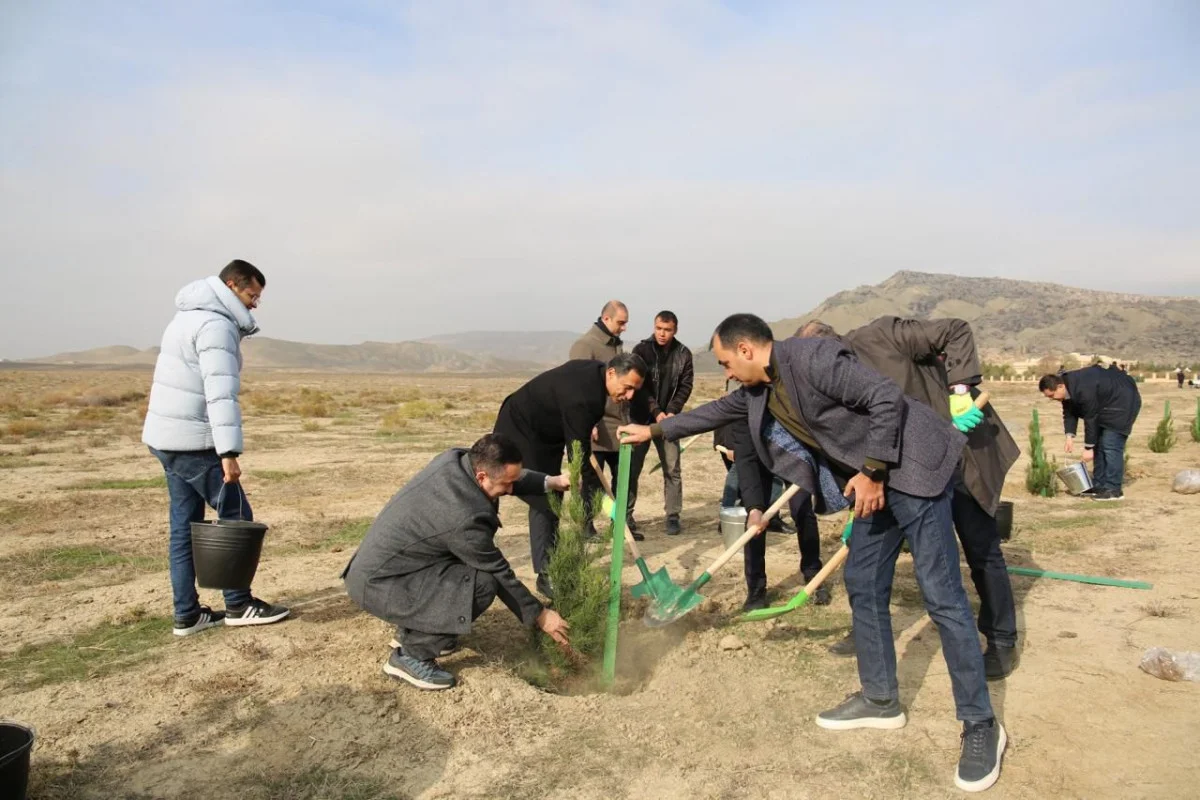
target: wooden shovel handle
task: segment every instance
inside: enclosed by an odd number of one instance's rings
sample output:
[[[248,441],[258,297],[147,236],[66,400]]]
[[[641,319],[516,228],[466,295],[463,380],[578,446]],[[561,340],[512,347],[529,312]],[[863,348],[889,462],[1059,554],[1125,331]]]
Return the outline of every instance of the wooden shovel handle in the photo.
[[[594,454],[590,454],[589,459],[592,466],[598,477],[602,487],[609,498],[615,502],[615,497],[612,490],[610,481],[601,469],[599,464]],[[628,525],[624,525],[624,540],[629,546],[635,561],[641,557],[636,544]]]
[[[762,520],[758,525],[748,527],[745,533],[713,562],[706,572],[710,575],[714,574],[745,546],[748,542],[765,529],[767,524],[800,489],[799,485],[793,484],[763,513]]]
[[[822,568],[803,588],[805,595],[810,598],[829,576],[841,566],[848,556],[849,552],[848,546],[844,544],[835,554]]]
[[[974,406],[981,410],[989,401],[989,393],[985,391],[981,391],[979,395],[974,400]]]

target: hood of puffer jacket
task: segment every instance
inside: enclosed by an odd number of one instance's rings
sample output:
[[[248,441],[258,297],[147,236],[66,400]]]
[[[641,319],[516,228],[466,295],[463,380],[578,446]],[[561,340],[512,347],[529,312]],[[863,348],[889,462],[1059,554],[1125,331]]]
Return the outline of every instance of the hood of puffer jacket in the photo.
[[[255,319],[234,292],[215,275],[204,279],[191,282],[180,290],[175,299],[176,307],[180,312],[198,310],[212,312],[229,318],[237,327],[242,336],[248,336],[256,333],[258,329]]]

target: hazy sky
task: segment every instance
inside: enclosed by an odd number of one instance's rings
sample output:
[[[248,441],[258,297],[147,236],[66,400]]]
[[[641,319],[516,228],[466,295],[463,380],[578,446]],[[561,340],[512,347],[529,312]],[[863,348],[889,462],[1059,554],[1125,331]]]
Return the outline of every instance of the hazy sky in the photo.
[[[610,294],[630,303],[633,335],[647,335],[653,312],[667,306],[681,315],[683,340],[699,345],[724,313],[753,309],[771,319],[803,313],[834,291],[881,280],[900,269],[1038,279],[1135,292],[1200,294],[1200,2],[925,3],[571,2],[125,2],[39,0],[0,5],[0,357],[24,357],[109,344],[156,345],[179,287],[241,256],[269,277],[259,321],[265,336],[331,343],[402,339],[477,329],[584,329]]]

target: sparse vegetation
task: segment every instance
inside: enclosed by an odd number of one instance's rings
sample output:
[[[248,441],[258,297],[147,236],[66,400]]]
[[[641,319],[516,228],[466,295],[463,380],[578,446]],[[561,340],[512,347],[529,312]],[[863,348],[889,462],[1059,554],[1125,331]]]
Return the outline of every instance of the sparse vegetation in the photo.
[[[1148,446],[1152,453],[1165,453],[1171,450],[1178,441],[1173,426],[1173,420],[1170,408],[1170,401],[1165,401],[1163,417],[1159,422],[1155,432],[1149,439]]]
[[[1200,398],[1198,398],[1197,403],[1196,414],[1191,424],[1190,429],[1191,438],[1195,442],[1200,442]]]
[[[157,648],[171,641],[170,631],[173,623],[169,618],[135,614],[125,619],[106,622],[67,641],[24,646],[11,655],[0,659],[0,678],[10,690],[26,691],[44,685],[97,677],[131,667],[154,656]]]
[[[86,573],[117,568],[132,571],[145,571],[165,567],[165,558],[145,555],[132,555],[97,546],[75,546],[71,547],[46,548],[18,553],[0,559],[0,573],[23,586],[49,581],[70,580]]]
[[[166,478],[164,474],[152,478],[134,479],[101,480],[81,482],[60,487],[67,490],[82,491],[109,490],[133,490],[153,488],[166,488]]]
[[[541,637],[542,652],[552,664],[560,669],[580,671],[589,665],[599,654],[603,647],[607,622],[606,615],[609,590],[608,571],[595,564],[602,554],[602,549],[588,542],[586,535],[589,518],[585,510],[582,494],[573,490],[554,506],[560,520],[557,543],[550,557],[547,572],[555,592],[554,607],[569,623],[572,648],[579,659],[568,658],[554,641],[545,636]],[[568,465],[572,486],[579,486],[583,458],[580,444],[573,441]],[[598,510],[601,506],[598,495],[592,507]]]
[[[1044,445],[1044,440],[1040,430],[1039,412],[1034,408],[1029,431],[1030,453],[1030,461],[1026,471],[1026,487],[1030,494],[1046,497],[1054,497],[1057,493],[1056,459],[1052,458],[1047,462]]]

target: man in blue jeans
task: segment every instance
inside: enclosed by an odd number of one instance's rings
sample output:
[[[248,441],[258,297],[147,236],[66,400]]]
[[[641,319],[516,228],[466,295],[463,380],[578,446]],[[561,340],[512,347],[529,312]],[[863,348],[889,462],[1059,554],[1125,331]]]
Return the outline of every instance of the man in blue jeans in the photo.
[[[1073,453],[1079,418],[1084,419],[1085,443],[1081,458],[1084,462],[1094,460],[1092,500],[1112,501],[1123,499],[1124,460],[1126,443],[1141,408],[1140,394],[1132,377],[1118,370],[1105,369],[1097,365],[1053,375],[1044,375],[1039,382],[1039,390],[1049,399],[1061,402],[1066,436],[1065,453]]]
[[[817,514],[842,508],[852,496],[855,520],[846,567],[846,584],[852,609],[861,689],[815,719],[825,730],[899,729],[907,723],[900,699],[889,606],[895,564],[902,540],[908,542],[925,605],[940,635],[962,734],[955,785],[966,791],[984,791],[998,780],[1007,737],[991,706],[979,640],[959,571],[958,548],[951,517],[951,480],[966,438],[924,404],[906,397],[896,383],[862,364],[844,344],[825,338],[775,340],[767,322],[752,314],[736,314],[723,321],[712,335],[712,349],[727,376],[740,380],[744,388],[652,426],[621,426],[623,441],[636,444],[657,435],[672,440],[745,419],[758,457],[767,470],[810,491]]]
[[[174,604],[174,635],[187,636],[217,625],[259,625],[281,621],[290,610],[253,597],[249,590],[225,590],[225,613],[199,604],[191,545],[191,523],[204,520],[206,505],[214,507],[220,518],[252,519],[251,509],[239,482],[241,473],[238,461],[244,446],[239,398],[242,338],[258,331],[250,310],[257,307],[266,280],[262,273],[247,262],[235,259],[216,276],[189,283],[176,296],[177,313],[164,333],[156,365],[142,440],[164,467],[170,500],[169,562]]]

